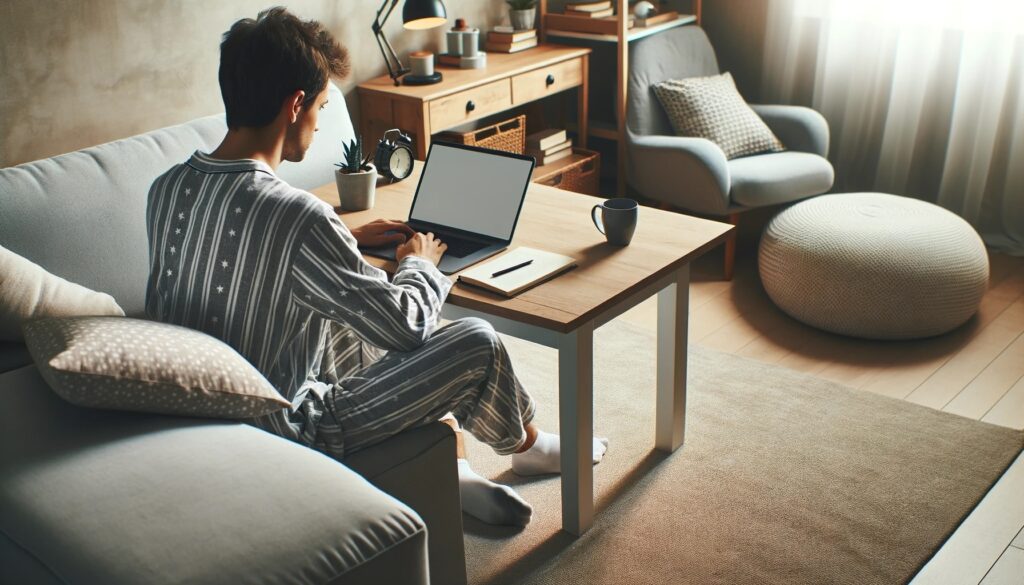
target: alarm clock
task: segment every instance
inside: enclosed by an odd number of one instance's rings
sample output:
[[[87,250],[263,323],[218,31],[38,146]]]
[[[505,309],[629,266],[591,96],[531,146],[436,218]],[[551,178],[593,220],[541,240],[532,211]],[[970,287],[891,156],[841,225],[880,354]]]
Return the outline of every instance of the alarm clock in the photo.
[[[377,146],[374,158],[374,163],[378,173],[392,182],[403,180],[409,176],[413,169],[414,154],[411,138],[399,129],[392,129],[384,133]],[[392,134],[396,136],[392,139],[388,137]]]

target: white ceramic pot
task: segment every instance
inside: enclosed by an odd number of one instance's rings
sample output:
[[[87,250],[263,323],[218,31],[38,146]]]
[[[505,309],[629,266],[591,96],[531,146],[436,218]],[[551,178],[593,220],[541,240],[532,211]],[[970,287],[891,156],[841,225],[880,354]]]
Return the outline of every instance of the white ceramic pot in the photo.
[[[370,209],[374,206],[377,175],[376,170],[371,163],[370,170],[354,173],[346,173],[337,168],[335,172],[340,204],[339,209],[343,211],[360,211]]]
[[[519,30],[526,30],[534,28],[536,11],[533,7],[532,9],[518,10],[510,10],[510,20],[514,29]]]

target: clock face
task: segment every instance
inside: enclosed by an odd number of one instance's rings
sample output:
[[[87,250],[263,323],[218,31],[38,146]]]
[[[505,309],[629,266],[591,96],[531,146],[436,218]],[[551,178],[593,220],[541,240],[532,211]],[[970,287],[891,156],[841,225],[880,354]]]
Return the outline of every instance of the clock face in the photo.
[[[410,149],[399,147],[392,153],[388,162],[391,173],[396,179],[404,179],[410,175],[413,167],[413,160]]]

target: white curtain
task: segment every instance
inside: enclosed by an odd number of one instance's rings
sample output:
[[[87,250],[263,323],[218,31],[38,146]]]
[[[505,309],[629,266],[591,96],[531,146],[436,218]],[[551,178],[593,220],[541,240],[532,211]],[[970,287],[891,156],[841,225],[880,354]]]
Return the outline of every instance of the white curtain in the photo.
[[[838,173],[835,191],[874,190],[930,200],[958,214],[974,225],[992,249],[1024,256],[1024,0],[769,0],[762,97],[766,103],[797,103],[813,107],[828,119],[832,133],[830,157]]]

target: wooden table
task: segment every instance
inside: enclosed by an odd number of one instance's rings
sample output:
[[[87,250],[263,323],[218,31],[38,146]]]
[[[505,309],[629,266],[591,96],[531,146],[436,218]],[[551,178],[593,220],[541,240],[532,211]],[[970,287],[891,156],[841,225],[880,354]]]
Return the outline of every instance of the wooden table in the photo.
[[[456,283],[447,299],[443,315],[450,319],[475,316],[488,320],[498,331],[558,349],[559,357],[559,411],[562,465],[562,529],[579,536],[591,527],[593,520],[593,472],[591,446],[593,434],[593,331],[656,293],[658,297],[657,380],[655,445],[662,450],[672,452],[683,443],[686,388],[689,262],[725,240],[734,226],[641,206],[637,231],[629,247],[609,246],[590,220],[590,208],[604,200],[531,183],[512,245],[524,245],[572,256],[579,267],[510,299]],[[374,209],[340,215],[348,226],[358,226],[377,218],[407,219],[422,163],[417,163],[413,175],[403,182],[378,188]],[[334,183],[316,189],[312,193],[336,206],[339,200]],[[396,263],[367,256],[368,262],[393,273]]]
[[[392,128],[399,128],[413,135],[417,160],[425,160],[433,134],[577,87],[579,134],[575,145],[585,148],[587,139],[587,101],[589,48],[541,44],[534,48],[512,54],[488,53],[486,69],[462,69],[438,67],[444,78],[440,83],[419,86],[395,85],[389,75],[381,76],[358,85],[360,109],[360,133],[365,144],[375,145],[384,132]]]

